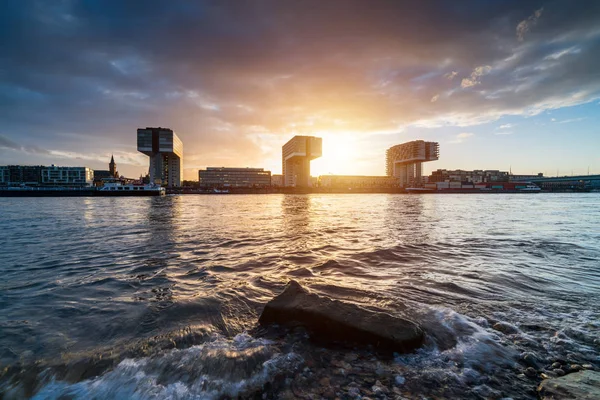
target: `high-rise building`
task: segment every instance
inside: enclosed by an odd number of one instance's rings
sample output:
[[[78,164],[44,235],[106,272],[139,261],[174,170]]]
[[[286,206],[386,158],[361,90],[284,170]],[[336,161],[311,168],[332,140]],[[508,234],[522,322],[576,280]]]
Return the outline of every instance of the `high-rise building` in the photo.
[[[386,171],[388,176],[392,176],[398,178],[401,187],[418,187],[422,185],[422,162],[439,160],[439,144],[436,142],[426,142],[422,140],[417,140],[394,146],[390,148],[386,151]]]
[[[310,171],[310,161],[314,159],[322,156],[322,138],[311,136],[295,136],[282,147],[282,159],[283,181],[283,186],[306,187],[312,186]]]
[[[137,134],[138,151],[149,156],[149,168],[150,182],[169,187],[176,187],[181,186],[181,180],[183,173],[183,143],[171,129],[158,127],[158,128],[147,127],[138,129]]]
[[[216,167],[207,167],[207,170],[199,170],[199,177],[200,187],[207,188],[236,187],[267,187],[271,185],[271,171],[266,171],[262,168],[238,168]]]

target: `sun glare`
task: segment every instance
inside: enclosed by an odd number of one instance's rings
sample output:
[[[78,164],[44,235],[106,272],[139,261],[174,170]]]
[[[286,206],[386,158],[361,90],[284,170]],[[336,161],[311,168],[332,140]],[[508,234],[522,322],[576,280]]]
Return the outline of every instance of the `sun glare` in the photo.
[[[355,134],[348,132],[333,133],[327,132],[322,132],[314,135],[323,138],[322,157],[314,160],[311,164],[311,175],[316,176],[329,174],[348,175],[360,175],[361,173],[357,164],[360,156],[360,150],[357,138]]]

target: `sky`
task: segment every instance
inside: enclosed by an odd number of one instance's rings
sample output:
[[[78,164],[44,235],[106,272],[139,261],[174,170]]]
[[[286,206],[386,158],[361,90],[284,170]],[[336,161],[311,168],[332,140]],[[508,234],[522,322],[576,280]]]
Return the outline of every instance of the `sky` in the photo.
[[[385,149],[416,138],[440,142],[440,160],[423,165],[426,173],[436,169],[498,169],[520,174],[543,173],[548,176],[600,173],[600,1],[448,0],[302,0],[202,1],[122,0],[57,1],[3,0],[0,7],[0,164],[51,164],[106,169],[113,153],[120,173],[132,178],[148,171],[148,158],[136,150],[136,128],[160,126],[172,128],[184,142],[184,179],[198,180],[198,169],[209,166],[262,167],[281,174],[281,146],[294,135],[313,135],[323,137],[323,157],[312,162],[312,174],[385,175]]]

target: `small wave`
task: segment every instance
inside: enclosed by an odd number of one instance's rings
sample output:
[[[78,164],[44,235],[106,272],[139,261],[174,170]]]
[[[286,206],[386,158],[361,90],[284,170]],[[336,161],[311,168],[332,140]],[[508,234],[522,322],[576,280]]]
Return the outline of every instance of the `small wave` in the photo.
[[[113,399],[117,398],[138,399],[211,399],[249,395],[261,391],[266,385],[273,384],[277,377],[294,373],[303,362],[302,358],[293,352],[285,354],[280,354],[270,341],[263,339],[255,339],[246,334],[240,334],[229,340],[221,338],[214,341],[184,349],[174,349],[152,357],[123,360],[112,370],[96,378],[73,383],[52,379],[31,398],[41,400],[69,398],[74,399]],[[6,399],[21,398],[22,393],[17,387],[6,393]]]

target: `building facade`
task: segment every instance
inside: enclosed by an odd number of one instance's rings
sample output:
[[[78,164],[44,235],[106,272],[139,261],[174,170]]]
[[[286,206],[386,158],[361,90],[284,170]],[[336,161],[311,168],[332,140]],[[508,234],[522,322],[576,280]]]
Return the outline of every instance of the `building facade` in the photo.
[[[308,187],[312,186],[312,182],[310,174],[310,161],[314,159],[322,156],[322,138],[311,136],[295,136],[282,147],[282,156],[283,186],[294,187]]]
[[[52,165],[52,166],[42,168],[41,175],[41,179],[42,185],[49,186],[91,186],[93,183],[94,175],[94,171],[87,167],[61,167]]]
[[[94,175],[93,179],[96,186],[100,186],[103,184],[103,180],[114,178],[119,178],[119,174],[117,170],[116,163],[114,160],[114,156],[111,155],[111,159],[109,163],[109,170],[93,170]]]
[[[471,171],[463,170],[453,170],[439,169],[432,172],[429,178],[429,183],[446,182],[458,182],[475,184],[493,182],[508,182],[510,176],[508,171],[490,170],[475,170]]]
[[[510,174],[509,179],[509,181],[525,181],[533,179],[544,178],[543,173],[539,173],[535,175],[518,175]]]
[[[150,182],[169,187],[180,187],[183,174],[183,146],[182,142],[174,132],[170,129],[160,127],[156,128],[146,127],[137,130],[137,143],[138,151],[149,156],[149,168]]]
[[[399,182],[398,178],[386,176],[367,176],[345,175],[323,175],[319,177],[319,187],[324,188],[345,190],[358,189],[387,189],[397,187],[399,186]]]
[[[199,177],[200,187],[205,188],[238,187],[267,187],[271,186],[271,171],[266,171],[262,168],[237,168],[215,167],[209,167],[205,170],[199,170]]]
[[[26,185],[33,186],[40,185],[42,182],[41,178],[43,166],[7,165],[9,166],[0,166],[0,184],[5,186],[16,185]]]
[[[271,175],[271,186],[275,187],[279,187],[283,186],[283,175],[281,174],[275,174]]]
[[[45,166],[31,166],[11,165],[9,166],[0,166],[0,185],[5,186],[17,186],[21,185],[32,186],[89,186],[93,184],[94,176],[94,171],[86,167],[73,167]]]
[[[422,140],[417,140],[394,146],[390,148],[386,151],[386,170],[387,176],[398,178],[400,186],[405,187],[418,187],[422,186],[422,162],[434,161],[439,159],[439,144],[436,142],[426,142]]]

